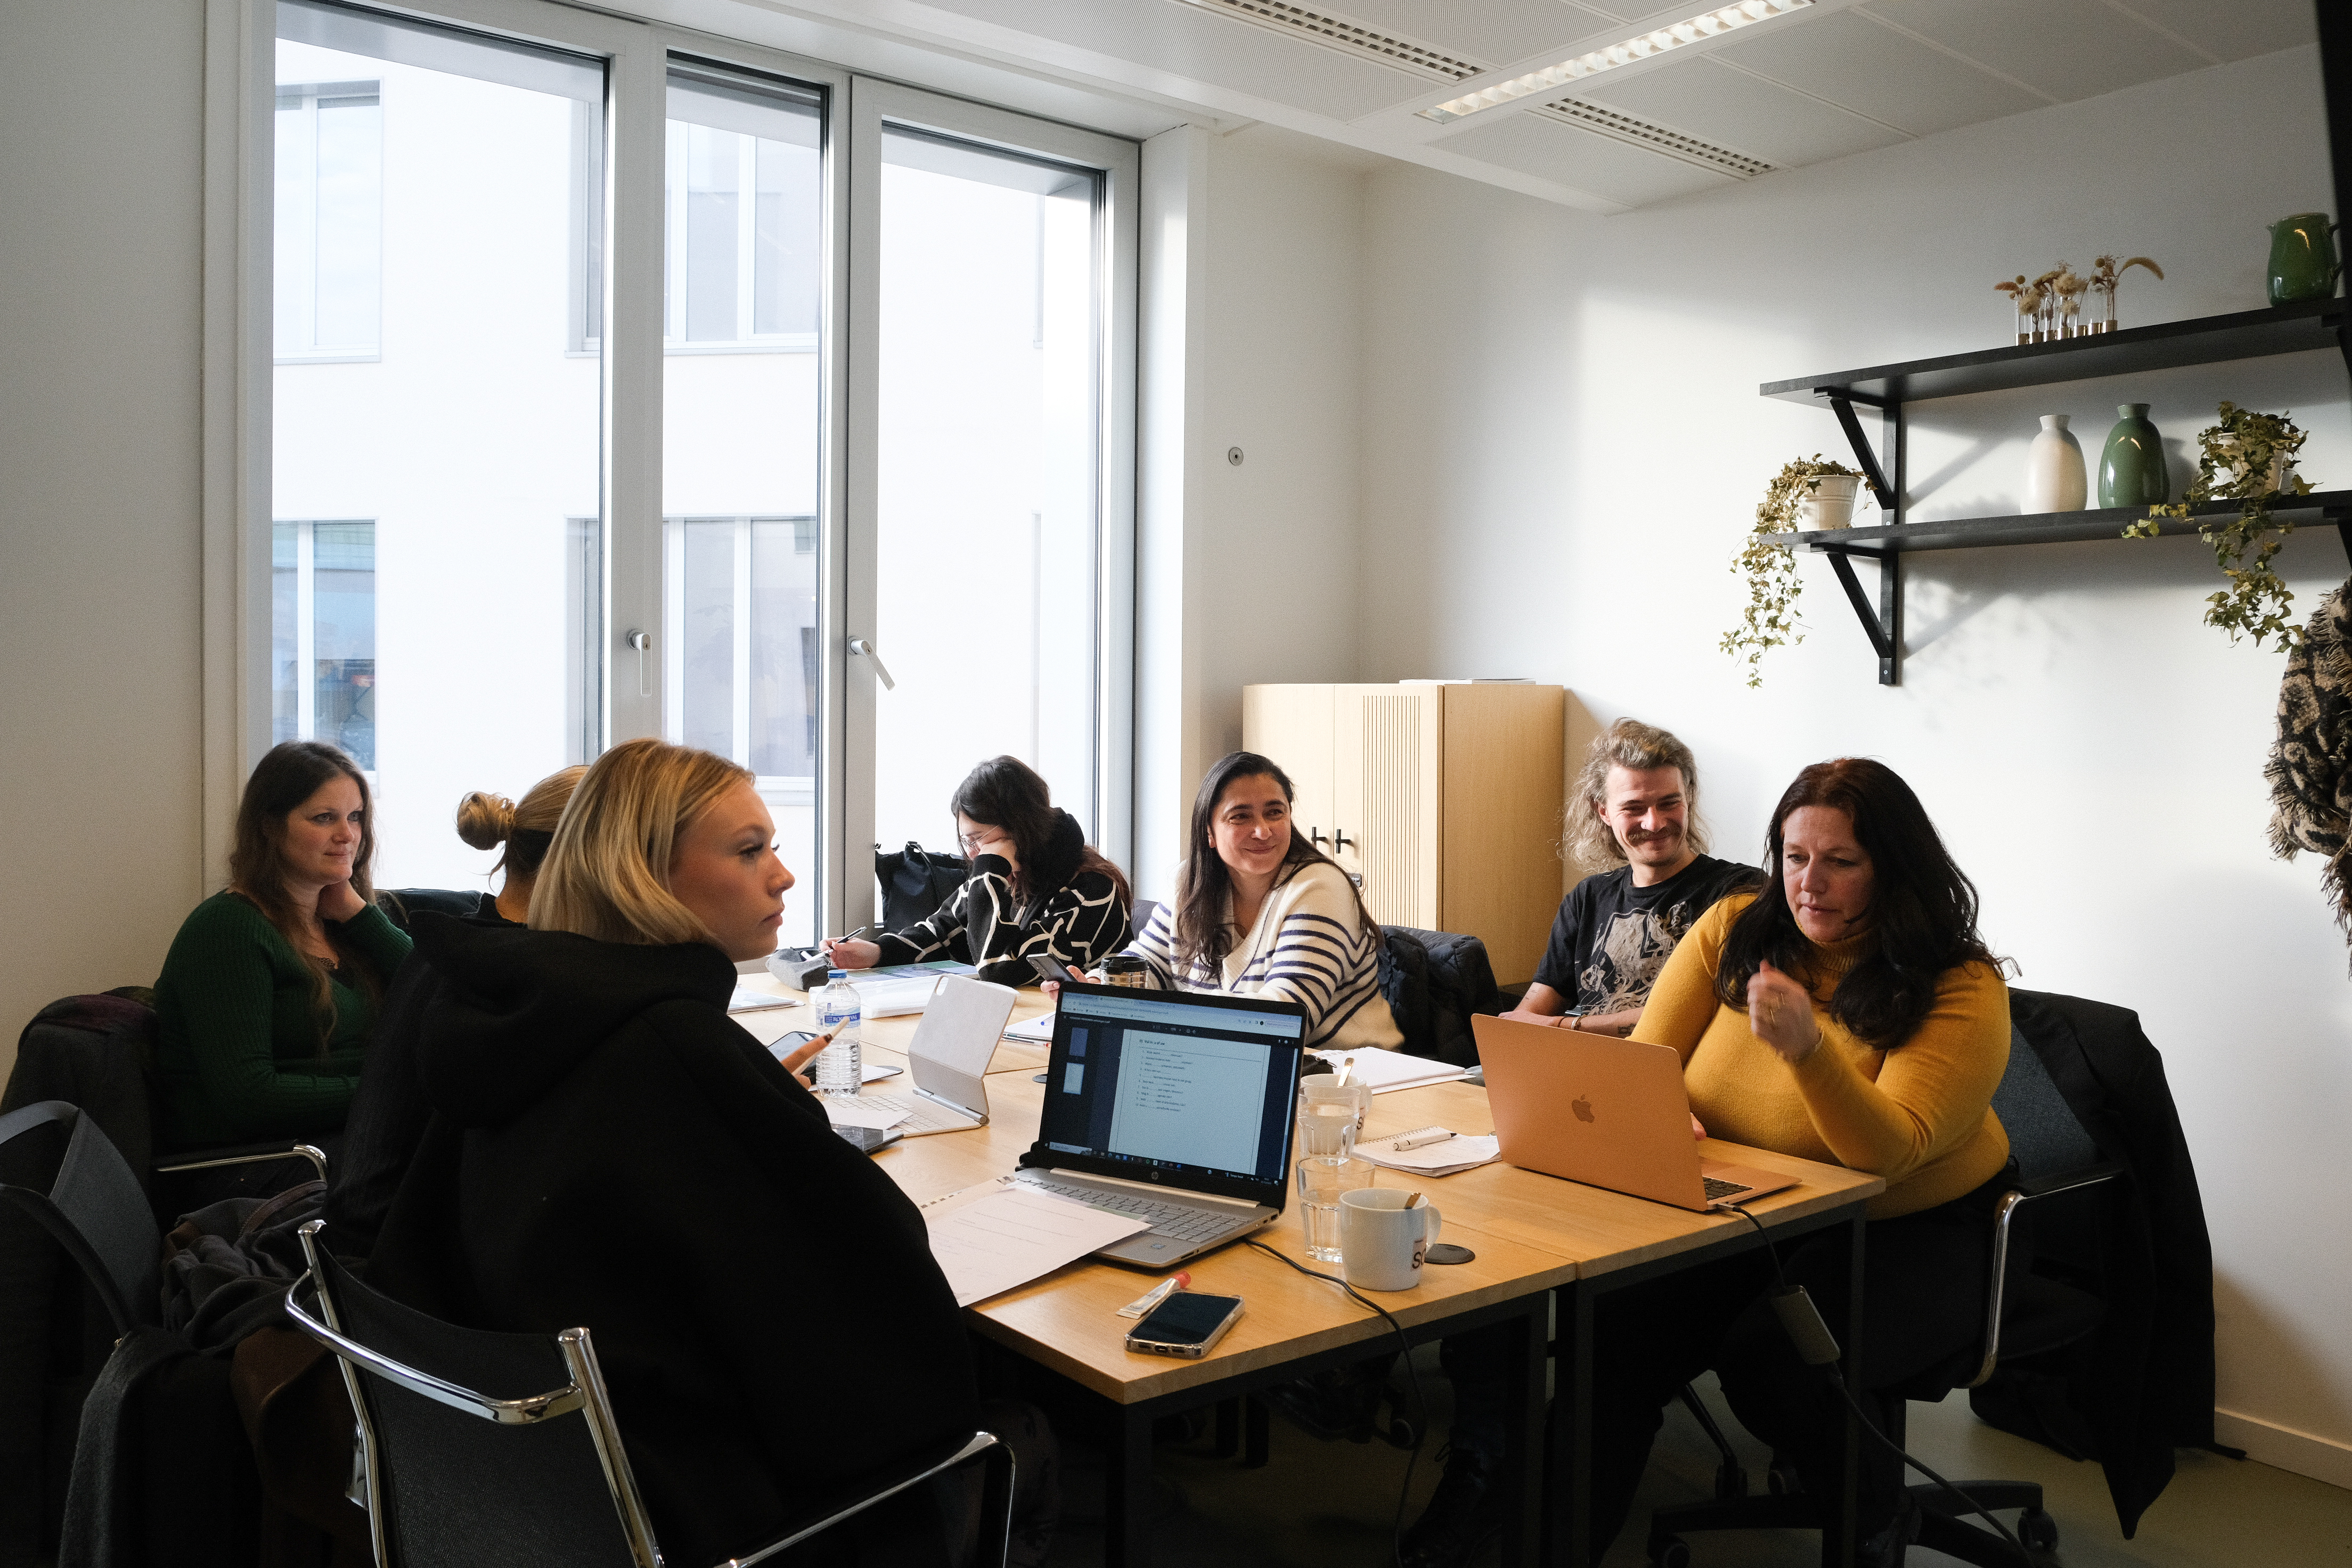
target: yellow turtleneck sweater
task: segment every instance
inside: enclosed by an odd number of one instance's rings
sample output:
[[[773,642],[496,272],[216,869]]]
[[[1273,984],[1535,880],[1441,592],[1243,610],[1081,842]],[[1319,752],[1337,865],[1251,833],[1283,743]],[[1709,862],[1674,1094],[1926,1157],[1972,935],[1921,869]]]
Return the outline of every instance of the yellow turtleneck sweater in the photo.
[[[1863,954],[1867,936],[1818,947],[1813,1002],[1822,1043],[1793,1067],[1749,1030],[1747,1012],[1718,1004],[1713,989],[1730,922],[1754,898],[1745,893],[1720,900],[1692,927],[1667,961],[1632,1037],[1674,1047],[1683,1058],[1691,1107],[1713,1137],[1880,1175],[1889,1184],[1867,1206],[1870,1218],[1891,1218],[1928,1209],[1974,1190],[2000,1171],[2009,1157],[2009,1142],[1989,1102],[2006,1066],[2011,1030],[2006,986],[1996,971],[1975,963],[1945,972],[1929,1012],[1907,1039],[1890,1051],[1864,1045],[1832,1018],[1826,1005],[1840,979]]]

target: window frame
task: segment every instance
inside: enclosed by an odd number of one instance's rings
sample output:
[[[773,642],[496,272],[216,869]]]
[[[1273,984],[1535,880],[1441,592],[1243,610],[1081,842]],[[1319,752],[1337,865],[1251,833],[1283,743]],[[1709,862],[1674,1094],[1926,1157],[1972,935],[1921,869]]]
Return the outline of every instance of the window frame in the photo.
[[[604,744],[666,732],[671,652],[662,494],[664,358],[689,348],[665,341],[663,189],[669,64],[702,63],[781,78],[821,90],[821,325],[814,346],[762,338],[731,351],[819,355],[817,864],[800,871],[823,930],[846,930],[873,907],[873,881],[863,854],[873,806],[851,792],[849,742],[860,731],[872,766],[871,681],[863,666],[849,679],[850,563],[864,551],[870,594],[874,440],[870,342],[864,418],[851,396],[853,302],[871,300],[877,249],[851,221],[851,162],[878,159],[878,119],[862,151],[851,145],[863,109],[953,135],[1100,169],[1105,175],[1097,588],[1096,842],[1124,865],[1133,844],[1139,142],[913,88],[759,44],[544,0],[443,0],[430,8],[363,0],[362,9],[601,58],[605,66],[601,211],[603,338],[586,339],[578,309],[572,351],[600,355]],[[249,770],[271,743],[272,480],[276,0],[206,0],[204,170],[203,858],[208,882],[224,874],[236,805]],[[575,303],[584,307],[585,268],[574,263]],[[862,264],[865,295],[851,282]]]

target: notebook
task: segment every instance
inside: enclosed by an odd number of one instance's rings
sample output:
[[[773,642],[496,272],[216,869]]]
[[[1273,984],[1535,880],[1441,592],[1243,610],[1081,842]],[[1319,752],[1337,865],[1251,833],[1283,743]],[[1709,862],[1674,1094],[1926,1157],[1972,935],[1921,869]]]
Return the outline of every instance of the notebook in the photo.
[[[1671,1047],[1578,1033],[1477,1014],[1472,1020],[1502,1159],[1516,1166],[1701,1212],[1795,1185],[1798,1179],[1774,1171],[1703,1160],[1690,1127],[1690,1110],[1679,1057]]]
[[[1112,1213],[1145,1220],[1150,1228],[1097,1249],[1096,1257],[1131,1266],[1164,1269],[1277,1219],[1286,1204],[1306,1015],[1299,1005],[1263,999],[1069,984],[1061,988],[1037,1142],[1022,1159],[1016,1183]]]

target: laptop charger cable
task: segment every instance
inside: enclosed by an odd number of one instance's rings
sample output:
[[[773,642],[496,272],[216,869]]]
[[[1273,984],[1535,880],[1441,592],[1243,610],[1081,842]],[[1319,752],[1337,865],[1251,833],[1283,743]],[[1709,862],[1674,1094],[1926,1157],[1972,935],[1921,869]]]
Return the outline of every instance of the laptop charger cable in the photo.
[[[1843,1351],[1803,1287],[1787,1281],[1769,1233],[1758,1217],[1736,1203],[1722,1205],[1748,1220],[1759,1233],[1774,1269],[1775,1283],[1766,1295],[1801,1361],[1820,1371],[1866,1434],[1990,1525],[2027,1568],[2035,1568],[2035,1560],[2011,1531],[1973,1498],[1885,1436],[1846,1387],[1839,1367]]]

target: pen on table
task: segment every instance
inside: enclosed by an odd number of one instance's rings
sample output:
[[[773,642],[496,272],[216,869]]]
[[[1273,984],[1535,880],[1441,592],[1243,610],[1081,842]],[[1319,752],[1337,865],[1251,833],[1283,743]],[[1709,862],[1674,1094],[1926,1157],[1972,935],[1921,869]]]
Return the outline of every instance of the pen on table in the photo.
[[[1392,1142],[1391,1147],[1398,1152],[1431,1145],[1454,1138],[1456,1134],[1450,1131],[1440,1129],[1433,1129],[1423,1132],[1398,1135]]]
[[[1188,1271],[1180,1271],[1144,1295],[1117,1310],[1117,1315],[1129,1318],[1139,1318],[1155,1307],[1174,1290],[1189,1287],[1191,1277]]]

